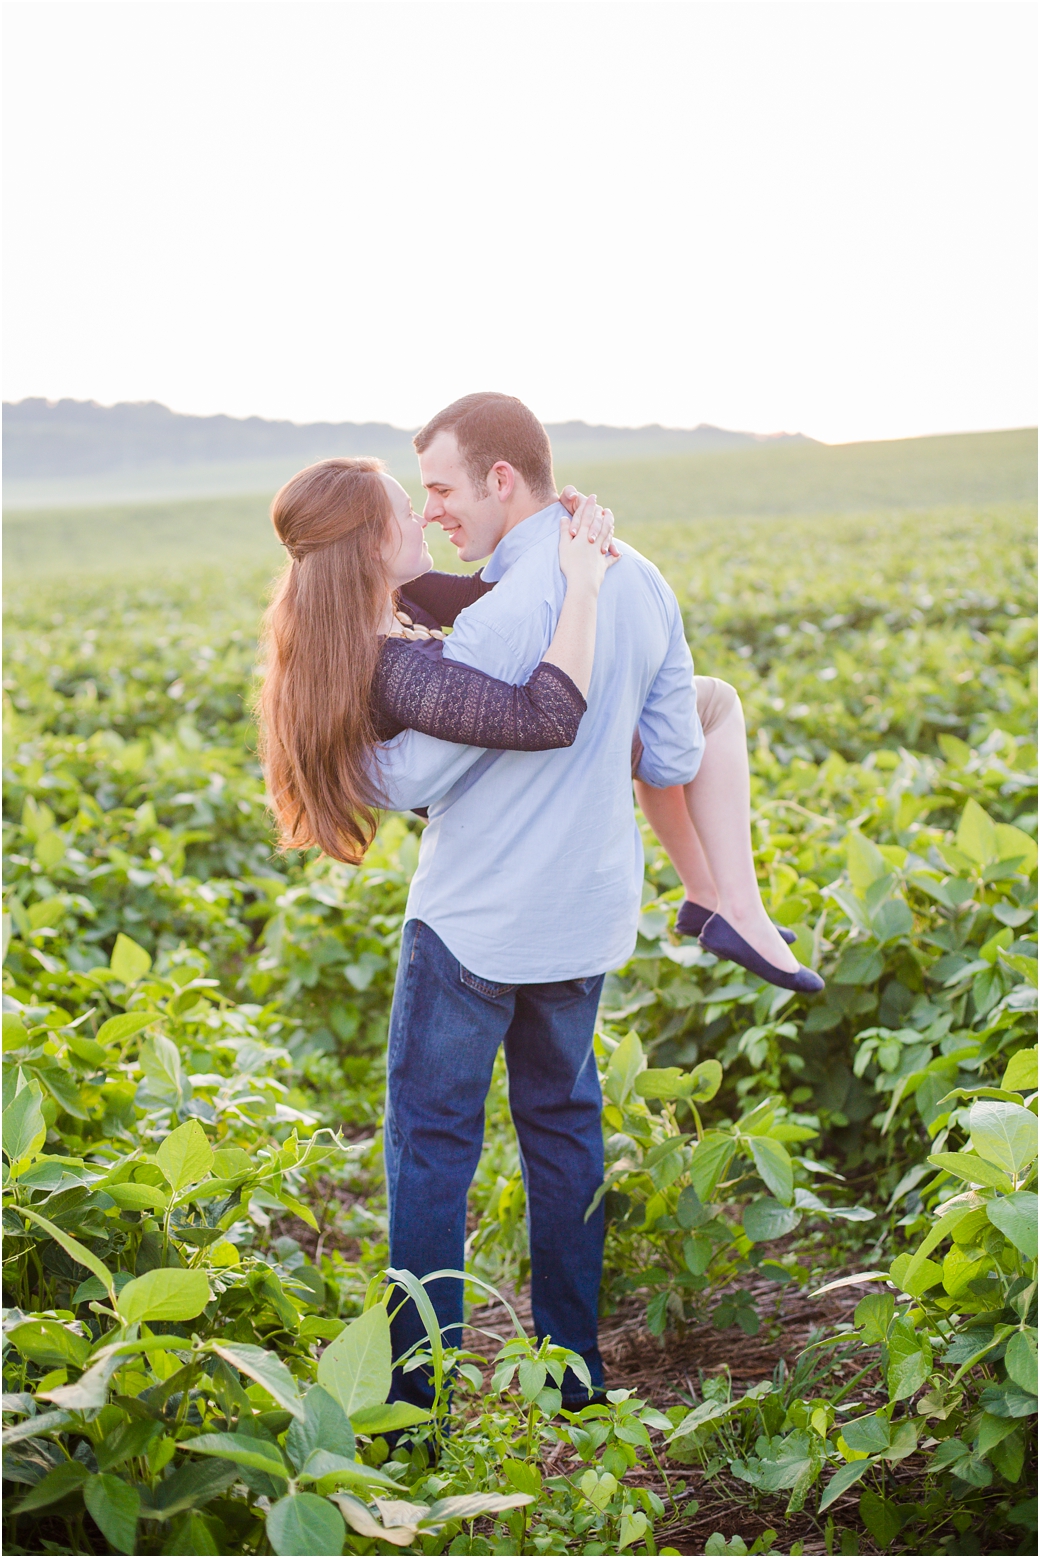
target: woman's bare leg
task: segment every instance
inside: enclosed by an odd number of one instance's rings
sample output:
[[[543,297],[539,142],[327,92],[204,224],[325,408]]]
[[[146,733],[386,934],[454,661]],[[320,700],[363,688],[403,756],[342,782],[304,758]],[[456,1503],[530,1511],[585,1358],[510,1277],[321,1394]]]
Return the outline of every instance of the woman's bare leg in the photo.
[[[655,790],[637,781],[637,794],[642,810],[681,878],[687,897],[707,908],[715,908],[761,956],[780,969],[794,972],[800,965],[767,915],[757,884],[750,833],[750,780],[743,712],[738,700],[707,735],[700,769],[695,779],[681,789]]]
[[[656,789],[636,779],[635,788],[638,802],[643,813],[681,880],[687,899],[708,910],[714,910],[718,903],[718,892],[699,838],[691,820],[682,785]]]

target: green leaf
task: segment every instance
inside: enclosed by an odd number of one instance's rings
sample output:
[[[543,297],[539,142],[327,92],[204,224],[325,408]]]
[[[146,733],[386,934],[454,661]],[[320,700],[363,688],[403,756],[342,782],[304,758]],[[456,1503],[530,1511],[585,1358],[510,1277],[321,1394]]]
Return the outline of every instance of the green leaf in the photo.
[[[744,1208],[743,1225],[745,1234],[752,1243],[767,1242],[784,1236],[794,1230],[801,1221],[801,1214],[795,1209],[782,1205],[771,1197],[764,1197],[750,1203]]]
[[[116,1298],[112,1275],[100,1259],[76,1240],[38,1213],[24,1206],[18,1209],[21,1214],[40,1226],[63,1248],[70,1257],[90,1270],[103,1284],[114,1306]]]
[[[132,1555],[135,1546],[137,1522],[140,1508],[140,1497],[138,1491],[119,1478],[109,1474],[91,1476],[84,1486],[84,1501],[91,1516],[111,1546],[119,1552]]]
[[[871,1345],[884,1343],[888,1334],[889,1327],[894,1317],[895,1307],[894,1297],[889,1291],[870,1293],[860,1300],[854,1311],[855,1324],[861,1328],[864,1343]]]
[[[923,1426],[919,1420],[905,1418],[893,1425],[891,1443],[881,1458],[890,1462],[895,1462],[906,1458],[916,1451],[918,1438]]]
[[[410,1546],[416,1538],[417,1528],[413,1522],[386,1528],[376,1520],[367,1506],[358,1499],[348,1494],[333,1495],[335,1503],[352,1529],[366,1538],[391,1542],[399,1546]],[[411,1506],[416,1511],[426,1512],[427,1505]]]
[[[316,1232],[318,1232],[318,1224],[312,1211],[306,1204],[297,1198],[283,1191],[275,1193],[277,1199],[286,1209],[299,1218]]]
[[[983,1411],[1002,1418],[1016,1418],[1036,1415],[1037,1411],[1037,1396],[1031,1392],[1025,1391],[1011,1380],[1002,1384],[990,1384],[983,1389],[978,1400]]]
[[[148,1272],[128,1283],[119,1294],[116,1307],[125,1324],[143,1321],[182,1321],[197,1318],[210,1300],[211,1294],[206,1275],[201,1271],[161,1267]]]
[[[153,1011],[124,1013],[108,1019],[98,1031],[96,1038],[99,1045],[104,1046],[119,1044],[159,1020],[161,1014]]]
[[[115,1185],[106,1184],[102,1187],[120,1209],[131,1210],[165,1210],[169,1203],[170,1197],[168,1193],[154,1186],[132,1181],[124,1181]]]
[[[201,1463],[188,1461],[181,1464],[172,1475],[159,1481],[146,1500],[142,1502],[141,1518],[167,1520],[186,1510],[204,1505],[237,1480],[240,1475],[234,1463],[226,1459],[210,1459]]]
[[[179,1524],[175,1532],[164,1545],[162,1550],[164,1555],[190,1555],[195,1558],[199,1555],[213,1555],[213,1558],[219,1558],[223,1548],[218,1545],[214,1537],[211,1524],[203,1514],[196,1512],[191,1512],[186,1520]]]
[[[214,1154],[204,1131],[198,1120],[193,1118],[185,1122],[164,1139],[155,1153],[156,1163],[175,1192],[206,1177],[213,1165]]]
[[[1022,1049],[1012,1056],[1006,1068],[1001,1084],[1002,1089],[1027,1093],[1036,1091],[1038,1086],[1038,1049]]]
[[[645,1065],[645,1058],[639,1035],[632,1029],[619,1043],[611,1057],[604,1080],[603,1089],[608,1099],[620,1108],[632,1090],[636,1077]]]
[[[900,1291],[918,1298],[942,1280],[942,1266],[938,1263],[926,1258],[920,1261],[903,1252],[893,1260],[889,1274],[892,1281],[899,1285]]]
[[[69,1050],[75,1055],[89,1064],[97,1067],[106,1065],[109,1058],[106,1052],[99,1043],[85,1035],[73,1032],[62,1035]]]
[[[893,1321],[888,1334],[889,1357],[887,1375],[890,1401],[895,1402],[912,1397],[928,1380],[932,1367],[932,1351],[927,1335],[915,1331],[911,1321],[903,1316]]]
[[[1015,1420],[995,1417],[983,1411],[980,1418],[975,1447],[975,1453],[981,1456],[988,1456],[993,1447],[1015,1431]]]
[[[41,1107],[43,1094],[38,1082],[32,1080],[18,1091],[2,1115],[2,1143],[4,1152],[11,1164],[39,1152],[45,1142],[47,1129]]]
[[[73,1309],[82,1303],[95,1300],[100,1301],[107,1297],[107,1288],[97,1277],[91,1276],[79,1284],[72,1296],[71,1303]],[[127,1272],[114,1272],[113,1277],[114,1287],[117,1294],[132,1279],[131,1274]]]
[[[849,1463],[839,1469],[827,1485],[818,1510],[821,1514],[839,1497],[858,1481],[870,1467],[872,1463],[868,1458]]]
[[[301,1421],[306,1415],[295,1379],[283,1362],[273,1354],[251,1344],[241,1343],[220,1343],[212,1340],[208,1345],[213,1352],[261,1385],[281,1407]],[[319,1383],[325,1383],[321,1378],[321,1363],[319,1363]]]
[[[341,1555],[346,1535],[346,1525],[338,1509],[326,1499],[307,1493],[298,1493],[281,1498],[269,1511],[266,1518],[267,1536],[275,1553],[281,1555],[301,1555],[305,1558],[316,1558],[320,1555]]]
[[[1018,1429],[1014,1431],[991,1449],[988,1457],[1004,1479],[1014,1486],[1019,1480],[1023,1471],[1025,1444],[1022,1436]]]
[[[285,1447],[295,1467],[301,1469],[312,1453],[319,1448],[349,1459],[354,1459],[356,1450],[354,1429],[339,1402],[320,1385],[314,1385],[303,1398],[304,1417],[293,1421],[286,1436]]]
[[[872,928],[879,942],[886,943],[897,938],[910,936],[913,930],[913,916],[908,906],[901,898],[893,897],[884,902],[871,917]]]
[[[849,831],[846,843],[847,860],[850,880],[857,893],[862,896],[873,882],[888,873],[891,869],[875,843],[857,830]]]
[[[383,1404],[390,1389],[392,1378],[392,1358],[389,1319],[383,1304],[376,1304],[347,1326],[322,1354],[318,1364],[318,1383],[338,1401],[349,1418],[364,1408]]]
[[[694,1085],[688,1096],[691,1102],[706,1102],[713,1098],[720,1088],[723,1077],[723,1068],[719,1061],[711,1058],[696,1065],[690,1075]]]
[[[16,1013],[4,1011],[2,1015],[3,1052],[13,1051],[23,1048],[28,1044],[28,1033],[22,1021]]]
[[[1006,1191],[1011,1191],[1011,1181],[1004,1171],[975,1154],[960,1152],[941,1152],[929,1156],[927,1162],[972,1184],[983,1185]]]
[[[678,1067],[670,1067],[662,1069],[649,1069],[636,1076],[634,1084],[635,1091],[640,1097],[654,1099],[677,1099],[687,1095],[687,1074]]]
[[[526,1402],[535,1402],[545,1385],[547,1374],[545,1365],[529,1357],[521,1358],[518,1370],[518,1383],[520,1392]]]
[[[1037,866],[1038,852],[1037,842],[1028,834],[1013,825],[999,823],[996,827],[997,855],[999,860],[1012,860],[1018,862],[1016,869],[1017,874],[1028,877]]]
[[[112,1432],[107,1434],[95,1450],[99,1472],[106,1472],[133,1457],[146,1453],[152,1441],[163,1433],[163,1423],[151,1417],[139,1418],[134,1417],[124,1422]]]
[[[975,1151],[1010,1175],[1019,1175],[1037,1157],[1037,1117],[1020,1104],[982,1098],[972,1105],[967,1119],[972,1145]]]
[[[149,972],[152,962],[151,955],[124,933],[118,933],[110,961],[110,966],[113,973],[122,983],[129,985],[136,983]]]
[[[47,1369],[70,1365],[82,1369],[92,1348],[90,1341],[72,1332],[58,1320],[42,1318],[18,1325],[8,1332],[8,1338],[25,1358]]]
[[[880,977],[884,968],[884,955],[875,945],[867,943],[846,944],[842,950],[838,963],[830,977],[832,983],[847,986],[864,986],[874,984]]]
[[[55,1432],[66,1425],[70,1420],[70,1415],[66,1410],[42,1413],[34,1417],[29,1417],[17,1424],[3,1429],[0,1441],[5,1449],[25,1439],[39,1437]]]
[[[956,837],[956,848],[976,864],[982,866],[1000,857],[996,827],[987,814],[976,801],[969,799],[962,814]]]
[[[899,1506],[892,1501],[870,1490],[865,1490],[861,1495],[859,1501],[859,1511],[865,1525],[879,1547],[884,1550],[890,1547],[901,1529],[902,1521],[902,1512]]]
[[[986,1210],[989,1221],[1003,1233],[1023,1255],[1032,1260],[1038,1259],[1038,1198],[1036,1192],[1019,1191],[1009,1195],[996,1198],[987,1202]]]
[[[711,1220],[712,1212],[703,1206],[695,1189],[690,1185],[681,1191],[676,1207],[675,1215],[680,1227],[686,1230],[692,1230]]]
[[[845,1423],[839,1432],[850,1450],[866,1455],[877,1454],[888,1449],[890,1442],[890,1428],[888,1418],[882,1413],[875,1413]]]
[[[709,1203],[734,1154],[736,1144],[733,1136],[708,1130],[693,1151],[689,1174],[692,1187],[702,1203]]]
[[[149,1095],[158,1103],[173,1107],[179,1106],[186,1096],[184,1076],[179,1052],[172,1040],[161,1033],[147,1036],[141,1046],[139,1060],[147,1085]]]
[[[109,1383],[113,1374],[126,1360],[114,1352],[103,1355],[72,1384],[38,1392],[41,1397],[53,1401],[61,1408],[70,1411],[84,1412],[98,1410],[106,1404]]]
[[[242,1148],[224,1148],[215,1150],[212,1168],[213,1175],[220,1180],[232,1180],[258,1172],[258,1166]]]
[[[21,1513],[45,1507],[73,1493],[85,1483],[90,1475],[88,1469],[80,1461],[68,1460],[58,1464],[39,1481],[16,1507],[16,1512]]]
[[[61,923],[66,911],[66,899],[59,895],[35,902],[28,909],[29,924],[33,930],[44,928],[55,928]]]
[[[239,1433],[213,1433],[198,1436],[186,1442],[184,1448],[192,1452],[215,1456],[287,1481],[290,1472],[276,1444]]]
[[[1011,1380],[1029,1394],[1036,1396],[1038,1392],[1038,1363],[1037,1332],[1035,1328],[1025,1328],[1014,1333],[1007,1343],[1004,1361],[1006,1370]]]
[[[1002,950],[999,955],[1002,964],[1019,974],[1036,990],[1038,983],[1038,959],[1022,954],[1013,954]]]
[[[689,1272],[701,1277],[707,1269],[715,1252],[715,1245],[711,1239],[702,1234],[692,1234],[683,1241],[683,1255]]]
[[[452,1496],[435,1502],[420,1523],[420,1528],[423,1532],[434,1531],[449,1520],[470,1520],[481,1516],[524,1506],[534,1501],[534,1496],[526,1493],[503,1495],[495,1493],[476,1493]]]
[[[300,1480],[314,1481],[320,1494],[327,1495],[344,1486],[359,1488],[376,1487],[385,1491],[400,1488],[401,1484],[393,1480],[386,1470],[320,1448],[313,1451],[299,1474]]]
[[[786,1205],[790,1205],[793,1199],[793,1168],[790,1157],[782,1144],[773,1138],[762,1136],[752,1136],[747,1139],[758,1173],[777,1200]]]
[[[409,1403],[399,1401],[360,1409],[351,1415],[350,1422],[356,1432],[372,1437],[397,1431],[432,1419],[432,1413]]]

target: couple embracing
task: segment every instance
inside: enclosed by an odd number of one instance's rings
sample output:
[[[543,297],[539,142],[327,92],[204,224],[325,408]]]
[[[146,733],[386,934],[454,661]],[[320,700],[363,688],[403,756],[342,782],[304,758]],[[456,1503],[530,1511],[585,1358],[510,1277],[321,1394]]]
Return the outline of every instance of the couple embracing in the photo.
[[[604,1386],[596,1329],[604,1231],[602,1206],[585,1219],[605,1169],[593,1032],[605,972],[627,961],[635,946],[644,864],[632,792],[685,885],[676,930],[782,988],[814,992],[823,981],[799,964],[761,904],[751,851],[748,767],[743,712],[731,686],[694,673],[677,601],[655,566],[613,535],[613,517],[590,497],[555,490],[549,436],[516,398],[488,392],[467,396],[432,418],[414,439],[427,498],[422,516],[377,460],[328,459],[299,473],[275,497],[271,517],[290,558],[267,617],[267,669],[260,705],[265,773],[284,848],[312,847],[356,864],[372,839],[381,807],[428,813],[409,898],[390,1023],[385,1139],[391,1265],[420,1275],[464,1265],[467,1195],[483,1143],[484,1109],[498,1047],[503,1044],[528,1206],[532,1311],[537,1333],[583,1356],[596,1392]],[[423,530],[433,520],[442,525],[463,561],[488,560],[478,575],[434,573]],[[441,1325],[456,1341],[463,1318],[462,1283],[443,1277],[427,1286]],[[410,1302],[394,1319],[394,1355],[400,1357],[425,1333]],[[432,1394],[421,1370],[397,1377],[395,1396],[428,1406]],[[564,1406],[587,1405],[588,1392],[570,1372],[564,1380]]]

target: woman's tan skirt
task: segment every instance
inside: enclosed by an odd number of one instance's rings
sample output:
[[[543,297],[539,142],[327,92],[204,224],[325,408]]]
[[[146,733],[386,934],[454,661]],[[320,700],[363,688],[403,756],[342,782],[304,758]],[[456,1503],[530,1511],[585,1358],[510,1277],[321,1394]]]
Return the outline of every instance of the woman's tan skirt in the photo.
[[[717,678],[706,676],[694,676],[697,699],[697,709],[705,736],[709,735],[722,721],[738,703],[738,696],[733,686]],[[634,734],[632,745],[632,773],[635,778],[643,751],[643,746],[637,730]]]

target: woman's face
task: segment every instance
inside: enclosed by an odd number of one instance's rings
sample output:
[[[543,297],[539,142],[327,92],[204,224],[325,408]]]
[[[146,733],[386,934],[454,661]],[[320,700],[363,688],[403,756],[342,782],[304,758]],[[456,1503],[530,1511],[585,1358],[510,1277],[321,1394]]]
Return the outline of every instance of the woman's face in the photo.
[[[391,532],[383,548],[383,558],[389,572],[392,587],[397,588],[429,571],[434,565],[427,546],[424,531],[426,521],[414,511],[409,495],[398,482],[384,472],[380,474],[389,496],[393,513]]]

